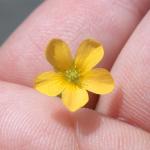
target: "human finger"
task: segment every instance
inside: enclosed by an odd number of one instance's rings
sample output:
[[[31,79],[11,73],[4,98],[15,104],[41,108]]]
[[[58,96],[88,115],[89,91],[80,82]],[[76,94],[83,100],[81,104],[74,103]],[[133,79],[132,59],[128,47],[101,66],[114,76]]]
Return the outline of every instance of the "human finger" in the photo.
[[[103,113],[111,116],[123,118],[124,119],[128,122],[144,129],[150,131],[150,77],[149,79],[150,73],[150,44],[149,40],[150,28],[149,23],[150,25],[150,13],[149,11],[135,31],[117,59],[112,71],[113,76],[116,83],[116,90],[111,94],[107,96],[105,96],[101,98],[97,107],[97,110]]]
[[[123,123],[113,119],[107,118],[94,111],[86,109],[81,110],[75,113],[71,113],[65,110],[57,99],[50,99],[47,97],[42,95],[30,88],[14,84],[3,82],[1,82],[0,87],[1,92],[0,95],[0,133],[0,149],[7,150],[21,149],[28,150],[44,150],[75,150],[79,149],[96,150],[103,149],[101,150],[106,150],[110,149],[115,150],[138,150],[136,149],[143,150],[148,149],[150,145],[150,135],[146,132],[125,123]]]
[[[141,2],[141,0],[137,0],[133,2],[129,0],[119,0],[101,1],[97,0],[95,1],[85,0],[78,2],[74,0],[66,1],[68,0],[47,0],[33,12],[29,18],[14,32],[6,42],[2,45],[0,53],[0,79],[25,85],[32,86],[34,78],[41,72],[51,69],[49,65],[46,61],[44,57],[44,50],[49,40],[53,38],[58,37],[68,42],[72,49],[75,50],[81,40],[88,37],[97,39],[99,41],[104,45],[105,49],[105,57],[101,65],[101,66],[105,67],[110,68],[113,62],[127,39],[137,24],[150,6],[150,0],[145,0]]]

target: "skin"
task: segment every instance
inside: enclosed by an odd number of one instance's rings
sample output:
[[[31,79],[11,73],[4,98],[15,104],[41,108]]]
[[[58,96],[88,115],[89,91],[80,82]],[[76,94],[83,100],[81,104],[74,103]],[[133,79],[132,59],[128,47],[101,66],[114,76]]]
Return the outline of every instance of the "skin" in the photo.
[[[150,4],[150,0],[109,0],[111,1],[97,0],[93,1],[87,0],[48,0],[43,2],[13,34],[9,38],[0,48],[0,128],[0,150],[7,150],[79,150],[144,150],[150,149],[150,91],[150,80],[149,76],[150,72],[150,44],[149,40],[150,30],[150,11],[149,13]],[[32,88],[34,79],[38,74],[51,69],[43,54],[43,50],[50,39],[55,37],[59,37],[68,42],[74,53],[80,41],[88,37],[92,37],[103,43],[105,50],[105,57],[99,66],[111,69],[116,84],[116,88],[111,94],[100,97],[96,106],[95,104],[96,96],[91,96],[90,106],[95,105],[95,110],[84,108],[74,113],[68,112],[62,104],[59,98],[46,96],[39,93]]]

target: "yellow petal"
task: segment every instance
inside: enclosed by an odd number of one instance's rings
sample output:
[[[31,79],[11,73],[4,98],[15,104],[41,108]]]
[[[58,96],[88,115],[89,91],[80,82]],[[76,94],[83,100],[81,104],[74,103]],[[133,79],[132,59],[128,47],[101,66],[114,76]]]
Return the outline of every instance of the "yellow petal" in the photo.
[[[83,76],[82,85],[83,87],[89,91],[90,91],[97,94],[104,94],[108,93],[112,91],[114,87],[114,82],[111,75],[106,69],[101,68],[97,68],[95,69],[94,69],[88,72],[85,76],[84,78]]]
[[[69,68],[72,63],[72,58],[70,50],[67,44],[61,40],[59,39],[53,39],[48,45],[46,51],[46,57],[50,64],[54,66],[53,67],[57,70],[63,71]]]
[[[72,85],[68,86],[62,93],[62,99],[64,104],[69,110],[73,112],[84,106],[88,101],[88,94],[86,90],[82,89],[81,90],[78,86]]]
[[[89,39],[88,39],[84,41],[80,44],[80,45],[77,51],[76,57],[75,60],[75,64],[79,71],[82,72],[86,72],[90,70],[103,58],[104,52],[103,48],[101,44],[93,40]]]
[[[54,96],[58,95],[64,90],[64,86],[65,84],[63,82],[63,78],[62,74],[53,72],[46,72],[41,74],[36,78],[35,85],[35,89],[42,93],[47,95],[50,96]]]

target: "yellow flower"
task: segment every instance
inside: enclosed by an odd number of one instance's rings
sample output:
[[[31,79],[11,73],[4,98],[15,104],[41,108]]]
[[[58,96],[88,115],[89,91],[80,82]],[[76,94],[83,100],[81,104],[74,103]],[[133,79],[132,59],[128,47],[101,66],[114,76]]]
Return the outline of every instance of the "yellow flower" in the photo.
[[[104,54],[104,51],[102,45],[95,41],[90,39],[84,40],[80,45],[77,51],[75,58],[73,59],[69,48],[67,44],[61,40],[59,39],[53,39],[48,45],[46,51],[46,57],[49,63],[54,67],[54,71],[46,72],[45,72],[41,74],[36,78],[35,85],[35,89],[46,95],[51,96],[57,96],[61,94],[61,97],[64,104],[70,111],[75,111],[82,107],[87,103],[89,99],[87,90],[97,94],[104,94],[108,93],[112,91],[114,87],[114,82],[109,72],[106,70],[102,68],[97,68],[93,69],[94,66],[98,64],[98,63],[102,58]]]

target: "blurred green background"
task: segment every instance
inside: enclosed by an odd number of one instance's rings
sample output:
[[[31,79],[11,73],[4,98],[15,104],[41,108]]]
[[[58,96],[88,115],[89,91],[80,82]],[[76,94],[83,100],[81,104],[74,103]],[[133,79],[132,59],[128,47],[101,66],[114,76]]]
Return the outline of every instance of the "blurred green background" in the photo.
[[[0,44],[2,44],[5,40],[24,19],[29,15],[31,11],[39,5],[42,1],[43,0],[0,0]]]

